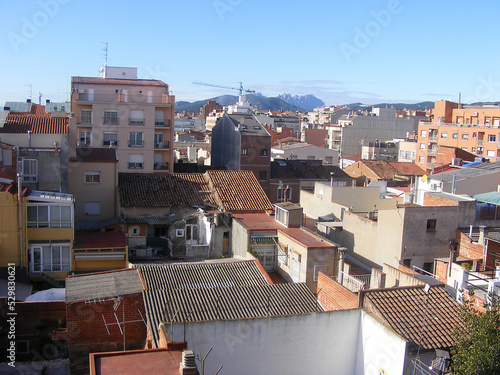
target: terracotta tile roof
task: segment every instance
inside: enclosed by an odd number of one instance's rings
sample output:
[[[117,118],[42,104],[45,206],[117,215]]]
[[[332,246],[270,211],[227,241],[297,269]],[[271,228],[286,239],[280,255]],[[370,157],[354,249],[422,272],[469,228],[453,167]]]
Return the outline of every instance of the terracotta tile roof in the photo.
[[[134,79],[123,79],[107,78],[105,79],[101,77],[72,77],[72,84],[78,83],[93,84],[114,84],[133,85],[156,86],[168,86],[167,84],[160,80]]]
[[[363,307],[371,314],[382,319],[402,337],[419,345],[425,311],[425,327],[421,344],[424,349],[450,348],[453,344],[452,333],[459,320],[457,313],[459,305],[448,293],[443,285],[431,286],[428,294],[425,293],[424,285],[416,286],[362,291],[363,295]]]
[[[184,205],[203,205],[205,200],[212,204],[215,204],[208,183],[202,174],[197,173],[189,174],[170,174],[140,173],[119,173],[118,178],[118,184],[120,203],[123,207],[154,207]]]
[[[117,248],[125,248],[127,244],[125,233],[119,232],[75,232],[75,238],[74,249],[94,249]]]
[[[388,162],[384,160],[361,160],[360,163],[363,163],[371,170],[381,179],[392,179],[397,172],[397,170]]]
[[[216,171],[212,170],[206,172],[210,185],[214,191],[216,200],[219,206],[222,211],[239,212],[256,212],[261,211],[274,210],[273,206],[257,180],[253,172],[245,170],[237,171]]]
[[[116,148],[101,148],[81,147],[76,148],[76,161],[81,162],[117,162]]]
[[[396,169],[399,175],[408,176],[422,176],[426,173],[425,172],[424,170],[414,163],[404,162],[389,162],[390,165]]]
[[[43,115],[42,116],[29,114],[8,113],[4,126],[0,129],[0,133],[17,133],[15,134],[25,133],[29,130],[34,134],[68,134],[68,117],[55,117]]]
[[[215,205],[222,211],[241,212],[262,212],[268,210],[273,210],[273,206],[262,189],[254,175],[251,171],[215,171],[211,170],[203,174],[196,173],[188,174],[155,174],[119,173],[118,181],[120,198],[120,202],[123,207],[131,207],[135,206],[148,207],[190,205],[201,205],[208,203]]]

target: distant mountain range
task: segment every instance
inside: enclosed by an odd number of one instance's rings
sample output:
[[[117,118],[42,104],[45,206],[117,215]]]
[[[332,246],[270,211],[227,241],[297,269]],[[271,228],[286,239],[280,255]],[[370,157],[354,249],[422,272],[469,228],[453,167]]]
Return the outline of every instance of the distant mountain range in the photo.
[[[318,98],[313,95],[309,95],[299,96],[285,93],[278,96],[278,98],[288,103],[304,109],[304,110],[311,111],[316,108],[325,106],[325,104],[322,100]]]
[[[247,94],[246,96],[248,101],[256,108],[260,110],[281,111],[303,111],[304,109],[292,104],[290,104],[276,97],[271,97],[271,98],[260,95]],[[199,113],[200,109],[210,100],[215,100],[220,105],[231,105],[238,102],[238,96],[232,95],[223,95],[209,99],[193,102],[180,101],[175,103],[175,111],[178,112]]]

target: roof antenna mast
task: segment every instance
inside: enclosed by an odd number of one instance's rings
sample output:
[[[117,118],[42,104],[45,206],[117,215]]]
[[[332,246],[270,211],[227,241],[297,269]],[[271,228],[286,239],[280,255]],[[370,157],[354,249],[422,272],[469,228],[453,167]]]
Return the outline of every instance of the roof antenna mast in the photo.
[[[99,70],[99,74],[105,78],[106,78],[106,73],[108,58],[108,42],[101,42],[105,45],[103,49],[102,49],[104,52],[104,56],[105,60],[104,67],[103,67]]]

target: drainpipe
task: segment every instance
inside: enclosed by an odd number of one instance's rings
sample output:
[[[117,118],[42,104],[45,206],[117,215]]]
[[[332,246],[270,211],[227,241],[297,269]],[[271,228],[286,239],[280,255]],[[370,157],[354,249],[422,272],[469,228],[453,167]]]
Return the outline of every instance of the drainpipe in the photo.
[[[22,217],[22,184],[21,186],[22,178],[22,173],[17,173],[17,177],[18,199],[18,220],[19,242],[19,256],[20,262],[19,266],[23,268],[23,250]]]

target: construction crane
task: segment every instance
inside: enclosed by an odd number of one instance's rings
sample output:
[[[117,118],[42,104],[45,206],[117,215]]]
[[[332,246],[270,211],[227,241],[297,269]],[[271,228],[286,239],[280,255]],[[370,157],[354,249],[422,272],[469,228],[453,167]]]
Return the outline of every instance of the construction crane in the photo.
[[[243,87],[242,82],[239,82],[239,88],[226,86],[212,84],[194,81],[193,84],[208,86],[220,88],[230,89],[239,91],[239,95],[242,96],[243,94],[243,92],[248,93],[255,93],[255,90],[251,90],[245,89]]]

